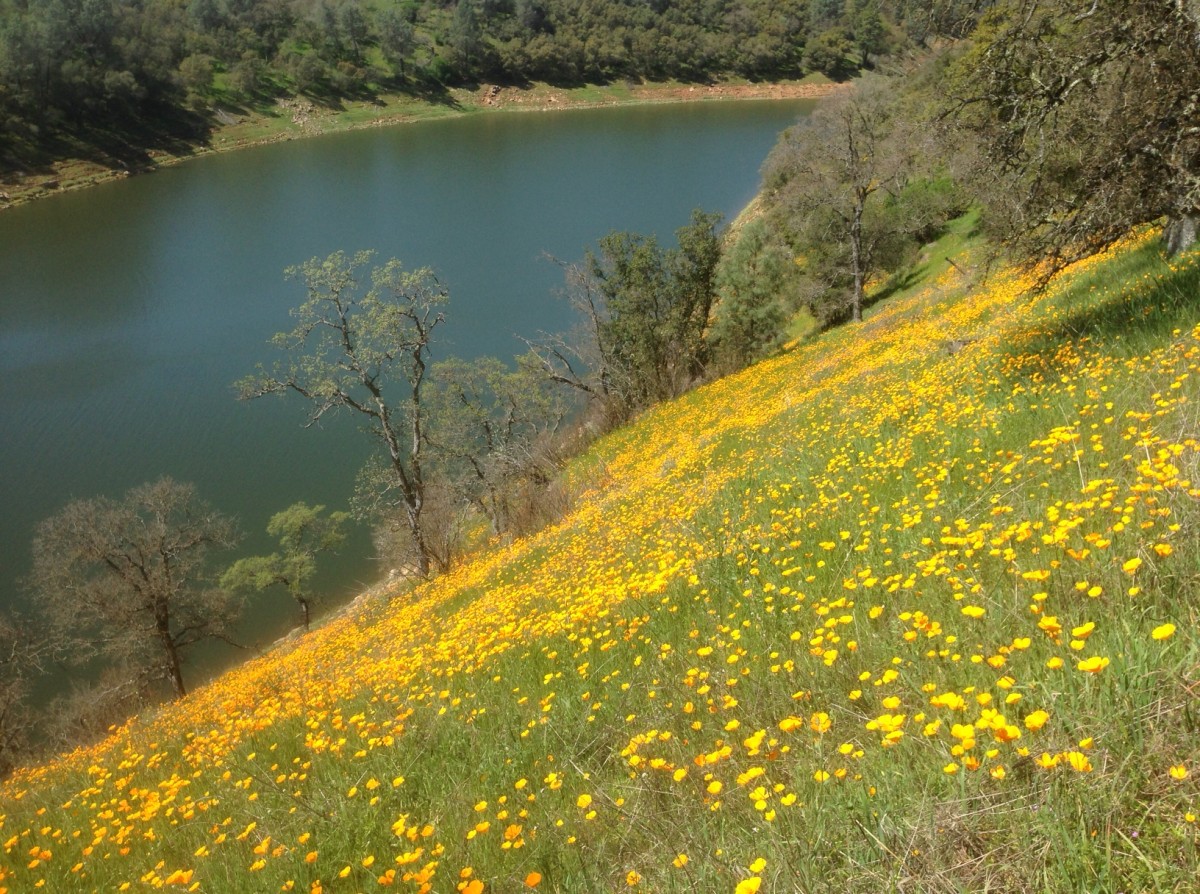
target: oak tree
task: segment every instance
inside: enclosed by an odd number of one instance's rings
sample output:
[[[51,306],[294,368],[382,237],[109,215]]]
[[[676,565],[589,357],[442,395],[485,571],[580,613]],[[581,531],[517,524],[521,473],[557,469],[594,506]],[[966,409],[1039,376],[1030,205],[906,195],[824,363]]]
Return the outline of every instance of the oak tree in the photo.
[[[902,122],[896,114],[895,93],[887,79],[870,75],[851,89],[823,102],[813,114],[785,132],[764,165],[764,184],[770,204],[777,210],[798,252],[823,263],[809,265],[828,291],[847,294],[848,311],[853,320],[861,321],[866,283],[884,265],[898,232],[898,219],[890,213],[889,201],[903,190],[912,174],[919,145],[907,134],[901,135]]]
[[[340,250],[323,259],[314,258],[286,273],[304,283],[308,298],[293,311],[296,327],[273,337],[272,344],[286,355],[269,370],[264,368],[237,383],[242,400],[272,394],[296,393],[308,402],[308,426],[316,425],[331,413],[347,412],[360,419],[377,447],[360,477],[359,513],[380,519],[399,516],[412,542],[414,571],[423,577],[429,574],[431,554],[422,519],[426,493],[427,417],[424,401],[433,332],[443,322],[447,293],[428,267],[408,272],[395,258],[371,270],[369,288],[361,279],[361,273],[371,262],[373,253],[364,251],[349,257]]]
[[[976,171],[992,229],[1025,259],[1043,262],[1045,276],[1072,260],[1110,245],[1138,224],[1165,218],[1169,248],[1175,252],[1193,243],[1200,217],[1200,5],[1192,0],[1010,0],[999,5],[974,33],[972,48],[960,60],[952,92],[952,109],[966,129],[981,139],[984,163]]]
[[[268,555],[247,557],[238,560],[221,575],[221,586],[231,590],[252,590],[261,592],[273,586],[283,586],[301,608],[303,626],[306,631],[310,628],[312,600],[311,581],[317,570],[317,556],[324,552],[335,552],[347,539],[343,527],[351,516],[345,512],[333,512],[324,516],[325,506],[310,506],[303,502],[298,502],[272,516],[267,525],[267,533],[278,539],[280,549]]]
[[[208,562],[211,550],[230,548],[240,540],[235,523],[197,498],[194,486],[165,478],[130,489],[120,500],[103,497],[73,501],[38,526],[33,545],[33,568],[26,582],[38,608],[47,621],[49,635],[61,645],[68,644],[76,659],[83,661],[99,655],[149,679],[166,678],[177,697],[186,694],[183,666],[186,650],[207,638],[221,638],[238,613],[238,604],[216,586]]]

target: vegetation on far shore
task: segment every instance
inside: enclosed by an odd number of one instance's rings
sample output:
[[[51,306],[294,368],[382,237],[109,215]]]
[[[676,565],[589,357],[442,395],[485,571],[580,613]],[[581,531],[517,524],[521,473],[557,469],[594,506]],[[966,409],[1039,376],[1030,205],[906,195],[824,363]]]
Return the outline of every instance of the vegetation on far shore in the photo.
[[[876,0],[853,4],[755,0],[683,0],[638,4],[559,0],[264,0],[252,4],[236,0],[140,0],[135,5],[104,0],[49,0],[37,4],[0,0],[0,205],[34,193],[100,177],[133,173],[227,143],[284,138],[289,134],[430,116],[503,103],[515,92],[522,103],[569,104],[662,98],[663,91],[721,93],[816,76],[841,80],[920,45],[930,35],[960,33],[971,16],[957,6],[931,16],[896,5],[882,10]],[[18,181],[35,180],[35,190]]]
[[[760,84],[734,80],[702,85],[673,83],[615,84],[560,87],[544,84],[515,87],[486,86],[449,89],[444,100],[434,101],[407,94],[385,93],[368,100],[346,100],[330,106],[303,97],[282,99],[269,105],[223,113],[211,135],[199,145],[181,144],[175,152],[168,148],[149,151],[146,166],[138,170],[72,156],[20,171],[0,169],[0,212],[32,200],[119,179],[205,155],[317,135],[495,111],[547,111],[631,104],[748,99],[818,98],[838,89],[838,85],[818,73],[796,81]]]

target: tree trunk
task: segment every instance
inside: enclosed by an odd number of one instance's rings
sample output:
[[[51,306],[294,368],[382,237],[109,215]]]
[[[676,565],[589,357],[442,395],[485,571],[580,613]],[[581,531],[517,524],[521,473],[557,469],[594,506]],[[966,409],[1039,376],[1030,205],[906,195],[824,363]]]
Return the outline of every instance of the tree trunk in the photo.
[[[1200,224],[1200,214],[1194,213],[1170,218],[1164,230],[1164,239],[1168,256],[1173,256],[1189,249],[1196,243]]]
[[[419,388],[424,366],[418,363],[420,375],[414,385],[412,435],[412,451],[409,456],[409,467],[406,468],[399,443],[399,434],[392,427],[389,412],[380,395],[376,394],[379,411],[378,419],[389,451],[391,469],[395,476],[402,498],[405,519],[417,554],[417,571],[421,577],[428,577],[430,569],[430,552],[424,533],[421,519],[424,497],[424,486],[420,463],[420,451],[424,444],[420,423]]]
[[[851,254],[851,261],[853,278],[852,317],[854,322],[861,322],[864,291],[864,278],[862,258],[862,218],[864,210],[865,198],[858,200],[854,209],[850,232]]]
[[[165,607],[160,605],[155,608],[155,622],[156,632],[162,644],[167,663],[167,672],[177,697],[181,698],[187,695],[181,669],[181,661],[175,641],[170,632],[170,626],[169,615]]]
[[[309,600],[301,596],[295,596],[302,609],[303,625],[306,632],[310,631],[310,605]]]
[[[502,535],[504,528],[501,516],[501,499],[495,487],[488,486],[488,498],[480,501],[484,513],[488,520],[492,536],[497,538]]]
[[[425,578],[429,577],[431,565],[430,559],[431,552],[426,539],[420,514],[421,506],[419,502],[416,508],[406,503],[406,518],[416,554],[417,571],[420,577]]]

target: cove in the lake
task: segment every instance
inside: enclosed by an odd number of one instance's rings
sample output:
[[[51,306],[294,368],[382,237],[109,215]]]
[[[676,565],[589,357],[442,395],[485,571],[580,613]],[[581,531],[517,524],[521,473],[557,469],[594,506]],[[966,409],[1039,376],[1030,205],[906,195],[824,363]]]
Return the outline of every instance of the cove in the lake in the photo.
[[[374,248],[380,261],[396,256],[411,267],[432,266],[451,292],[448,321],[434,355],[510,357],[522,349],[514,335],[558,330],[570,323],[565,303],[556,298],[562,272],[543,255],[575,260],[610,229],[654,233],[667,244],[695,206],[733,216],[757,191],[760,165],[780,131],[813,106],[811,101],[752,102],[633,107],[545,114],[483,115],[325,137],[209,157],[141,177],[35,203],[0,214],[0,552],[0,608],[21,603],[18,579],[27,571],[34,526],[73,498],[122,494],[130,487],[165,474],[196,483],[201,498],[238,519],[249,535],[239,555],[271,549],[263,529],[270,514],[298,500],[343,508],[368,445],[351,418],[328,419],[321,429],[303,430],[304,408],[289,400],[237,403],[230,383],[274,358],[267,339],[289,325],[288,310],[304,298],[301,284],[283,280],[283,268],[340,249]],[[328,607],[372,582],[369,537],[361,529],[319,582]],[[256,598],[244,637],[267,642],[299,621],[293,604],[283,592]]]

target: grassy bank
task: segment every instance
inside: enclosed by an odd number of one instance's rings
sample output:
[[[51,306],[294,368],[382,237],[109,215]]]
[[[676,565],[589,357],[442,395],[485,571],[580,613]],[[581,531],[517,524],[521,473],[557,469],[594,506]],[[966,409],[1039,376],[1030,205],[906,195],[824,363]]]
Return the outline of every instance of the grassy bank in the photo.
[[[1197,377],[1200,372],[1200,255],[1169,265],[1146,236],[1078,266],[1037,297],[1011,272],[978,284],[968,255],[945,264],[943,246],[929,251],[926,268],[875,307],[861,326],[845,327],[653,411],[599,443],[573,470],[587,493],[562,523],[417,588],[359,608],[82,751],[20,773],[0,790],[0,891],[50,890],[547,891],[1190,891],[1200,873],[1196,688],[1200,683],[1200,509]]]
[[[99,154],[82,145],[61,150],[67,157],[20,171],[0,172],[0,210],[37,199],[126,177],[208,154],[330,133],[504,110],[541,111],[643,103],[820,97],[837,86],[818,75],[800,81],[774,84],[727,82],[710,85],[691,85],[678,83],[589,85],[573,88],[559,88],[539,83],[526,88],[484,86],[477,89],[451,89],[434,98],[424,99],[405,94],[382,94],[370,100],[322,104],[302,97],[282,100],[269,105],[218,107],[217,124],[205,140],[194,142],[155,140],[159,147],[148,151],[134,167],[117,160],[118,151]]]

